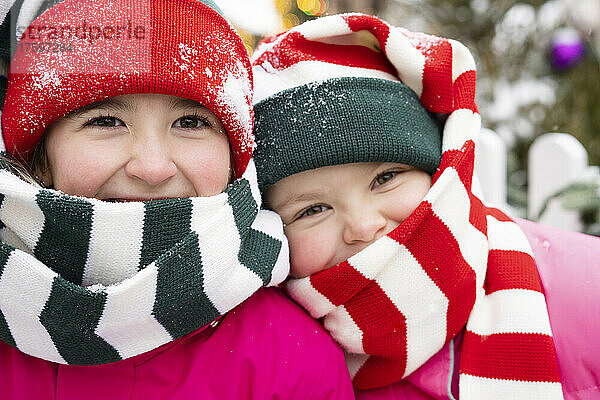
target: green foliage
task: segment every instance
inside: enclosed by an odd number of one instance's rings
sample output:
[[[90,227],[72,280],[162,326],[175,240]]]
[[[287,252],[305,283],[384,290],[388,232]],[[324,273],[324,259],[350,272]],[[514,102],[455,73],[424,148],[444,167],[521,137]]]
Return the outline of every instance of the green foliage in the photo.
[[[549,131],[560,131],[570,133],[579,139],[587,150],[590,164],[600,166],[600,119],[597,111],[600,110],[600,65],[594,56],[593,47],[588,43],[587,49],[588,57],[575,67],[557,76],[558,85],[557,94],[557,105],[554,110],[542,124],[543,129]]]
[[[573,210],[578,212],[583,226],[583,232],[586,233],[600,236],[600,185],[596,182],[576,182],[559,191],[548,198],[545,202],[538,216],[538,220],[543,215],[551,201],[558,200],[563,208],[567,210]]]

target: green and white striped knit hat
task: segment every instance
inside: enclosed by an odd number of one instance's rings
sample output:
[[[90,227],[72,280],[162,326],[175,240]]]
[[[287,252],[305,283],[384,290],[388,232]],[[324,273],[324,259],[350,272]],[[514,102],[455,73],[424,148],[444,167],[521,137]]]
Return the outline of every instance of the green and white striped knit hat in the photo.
[[[361,29],[351,30],[325,24],[315,20],[261,42],[253,56],[253,69],[255,81],[255,133],[257,144],[255,155],[260,186],[262,191],[281,179],[300,172],[325,166],[359,162],[395,162],[408,164],[433,174],[441,161],[441,127],[434,115],[426,110],[415,91],[403,82],[406,78],[398,74],[397,63],[404,61],[373,35]]]

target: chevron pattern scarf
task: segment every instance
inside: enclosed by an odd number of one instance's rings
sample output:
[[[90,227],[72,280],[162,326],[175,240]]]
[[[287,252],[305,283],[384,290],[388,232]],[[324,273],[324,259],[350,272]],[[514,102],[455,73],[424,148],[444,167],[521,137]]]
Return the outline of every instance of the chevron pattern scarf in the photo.
[[[24,182],[3,168],[0,172],[0,340],[32,356],[63,364],[88,365],[110,363],[149,351],[210,323],[242,302],[261,287],[275,285],[285,279],[289,269],[287,246],[280,220],[274,213],[261,210],[254,165],[252,160],[243,176],[228,186],[224,192],[216,196],[124,203],[114,203],[65,195],[57,191],[38,188]]]
[[[310,48],[312,41],[317,49],[328,46],[324,36],[334,37],[365,30],[377,38],[383,52],[395,68],[401,80],[418,94],[422,103],[431,112],[448,114],[443,133],[442,162],[434,176],[431,189],[412,215],[393,231],[346,261],[307,278],[291,280],[287,283],[288,292],[316,318],[322,318],[325,326],[347,352],[347,362],[356,389],[366,389],[388,385],[412,373],[464,329],[459,370],[460,399],[562,399],[562,392],[558,367],[544,294],[530,246],[523,232],[508,216],[496,209],[487,207],[473,191],[474,148],[480,127],[480,118],[474,101],[476,77],[474,60],[468,50],[458,42],[416,33],[393,27],[374,17],[358,14],[347,14],[322,18],[277,37],[267,47],[302,41],[303,48]],[[285,76],[299,76],[302,69],[312,64],[314,70],[327,70],[328,75],[348,76],[348,70],[354,68],[378,68],[370,65],[346,65],[331,52],[322,51],[323,59],[299,56],[294,62],[295,54],[271,67],[281,69]]]

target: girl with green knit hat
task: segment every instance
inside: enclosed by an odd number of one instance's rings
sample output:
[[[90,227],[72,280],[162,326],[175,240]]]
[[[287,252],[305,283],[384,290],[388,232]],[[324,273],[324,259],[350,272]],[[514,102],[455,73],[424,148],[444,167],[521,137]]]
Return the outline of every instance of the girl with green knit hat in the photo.
[[[593,295],[600,287],[600,271],[593,267],[600,258],[599,239],[560,231],[547,237],[553,243],[543,247],[537,239],[546,227],[511,218],[498,209],[486,206],[475,189],[473,168],[480,118],[475,101],[476,65],[469,51],[459,42],[396,28],[371,15],[345,14],[315,19],[262,42],[254,53],[256,161],[259,185],[265,196],[265,204],[282,216],[290,247],[291,278],[284,284],[290,296],[321,322],[346,352],[346,362],[359,399],[559,399],[577,395],[581,380],[597,395],[600,390],[589,373],[600,366],[600,362],[588,352],[577,353],[592,367],[581,370],[579,362],[569,362],[572,349],[593,343],[574,334],[569,324],[593,320],[582,315],[588,309],[575,306],[579,299],[564,293],[585,293],[596,314],[600,307]],[[578,258],[578,280],[565,267],[566,241]],[[585,322],[583,330],[600,333],[600,324]]]

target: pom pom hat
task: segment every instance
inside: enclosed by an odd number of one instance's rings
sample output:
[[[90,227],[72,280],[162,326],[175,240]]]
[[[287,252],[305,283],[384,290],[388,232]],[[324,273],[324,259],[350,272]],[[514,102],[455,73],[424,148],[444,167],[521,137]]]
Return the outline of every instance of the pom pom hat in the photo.
[[[323,21],[310,22],[261,43],[254,54],[253,70],[256,84],[255,99],[255,132],[257,143],[256,156],[260,188],[265,191],[269,186],[286,177],[300,172],[325,166],[359,162],[397,162],[411,165],[433,174],[441,161],[441,126],[421,103],[416,91],[423,91],[420,87],[409,87],[400,80],[413,81],[412,77],[399,75],[396,63],[404,61],[400,58],[391,56],[387,51],[384,33],[380,27],[370,26],[371,34],[366,31],[349,15],[347,26],[327,24]]]
[[[47,128],[53,121],[78,108],[107,98],[126,94],[151,93],[178,96],[199,102],[213,112],[223,123],[227,131],[233,156],[235,177],[239,178],[245,170],[253,150],[252,77],[247,49],[234,29],[214,8],[214,3],[209,0],[106,0],[101,2],[66,0],[50,9],[37,18],[23,34],[10,65],[8,89],[2,116],[3,135],[8,153],[23,161],[28,161],[33,150]]]

